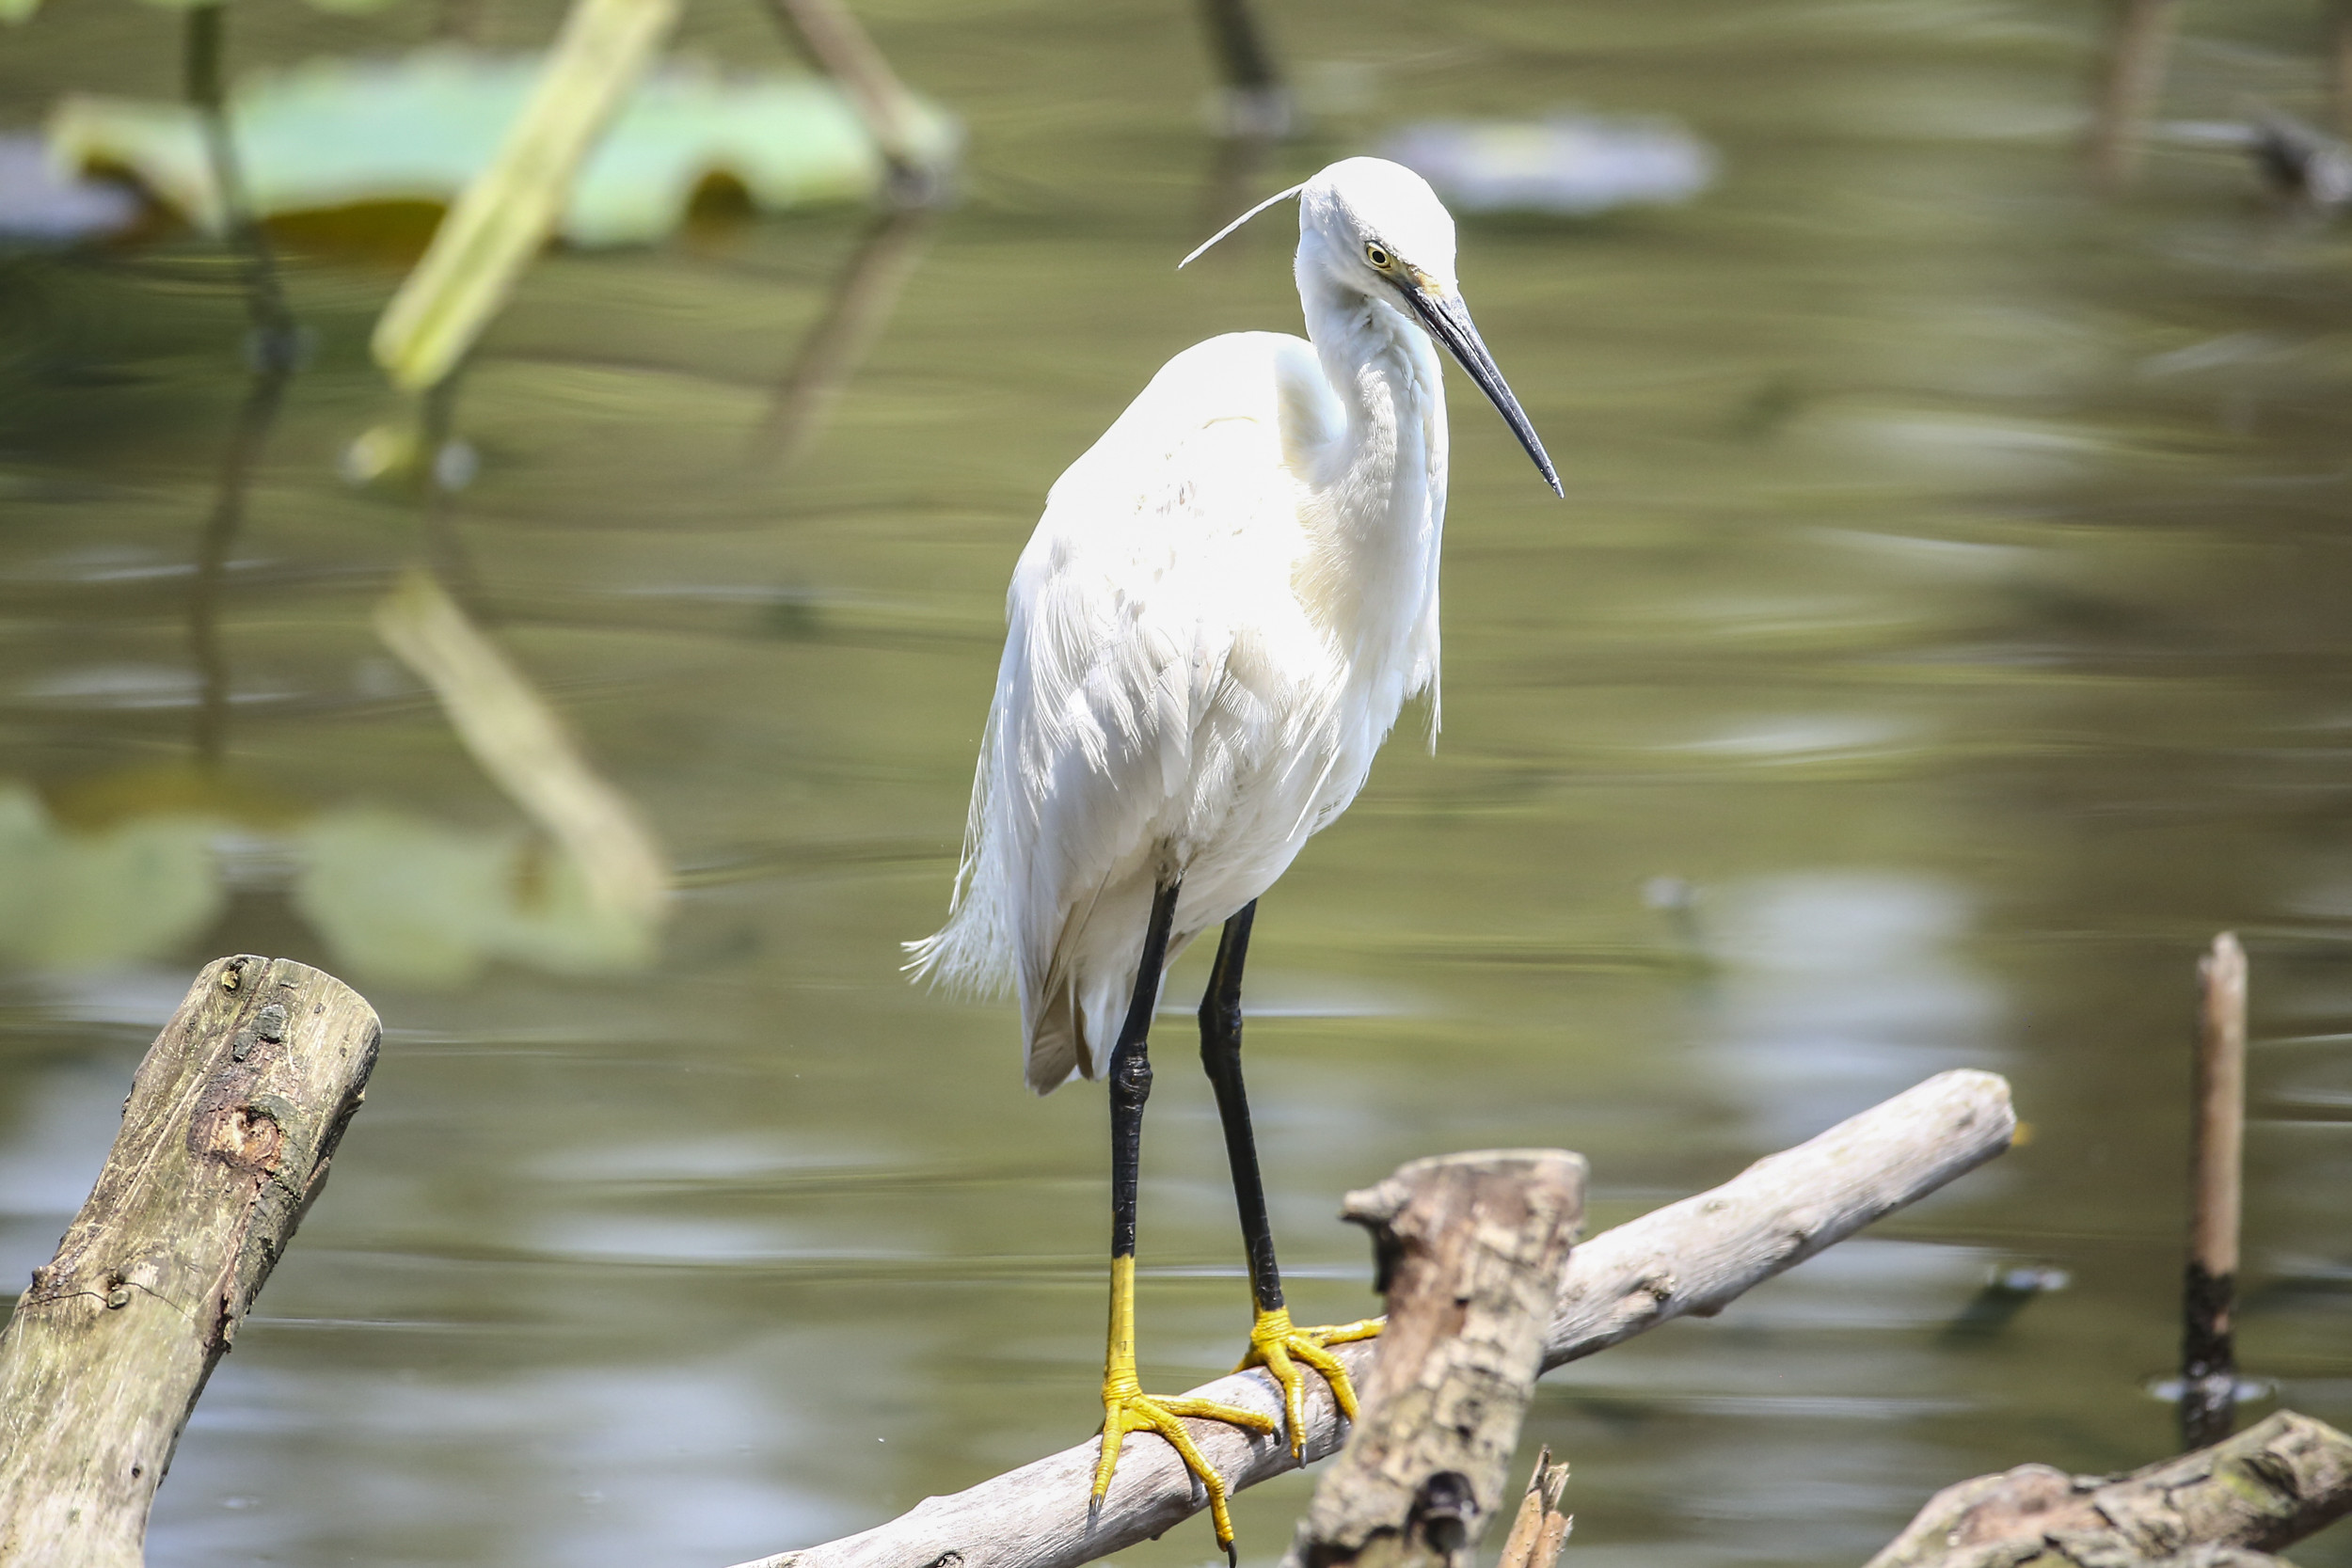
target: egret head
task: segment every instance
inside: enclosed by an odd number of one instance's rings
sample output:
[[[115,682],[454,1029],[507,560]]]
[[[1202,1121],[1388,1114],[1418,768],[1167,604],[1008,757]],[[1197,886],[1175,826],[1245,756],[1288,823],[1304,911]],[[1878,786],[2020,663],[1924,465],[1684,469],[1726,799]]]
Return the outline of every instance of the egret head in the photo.
[[[1454,222],[1427,182],[1405,166],[1378,158],[1357,157],[1331,165],[1309,181],[1261,203],[1184,259],[1187,262],[1257,214],[1291,196],[1300,198],[1301,238],[1298,264],[1304,288],[1310,269],[1333,284],[1397,308],[1451,354],[1496,406],[1556,495],[1564,492],[1541,441],[1473,325],[1454,276]]]
[[[1313,263],[1339,283],[1373,297],[1394,301],[1397,287],[1406,283],[1438,294],[1458,293],[1454,269],[1455,236],[1454,221],[1426,182],[1407,168],[1385,160],[1360,156],[1330,166],[1299,188],[1301,237]]]

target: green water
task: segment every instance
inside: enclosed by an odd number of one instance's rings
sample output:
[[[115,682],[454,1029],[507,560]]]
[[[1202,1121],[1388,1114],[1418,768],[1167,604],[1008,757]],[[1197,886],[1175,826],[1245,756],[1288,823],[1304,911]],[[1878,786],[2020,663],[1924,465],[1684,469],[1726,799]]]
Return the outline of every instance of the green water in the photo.
[[[398,265],[290,240],[286,286],[313,347],[262,444],[212,592],[198,570],[247,388],[239,272],[199,238],[0,264],[0,1271],[40,1262],[101,1161],[131,1066],[201,960],[243,950],[318,962],[362,988],[387,1023],[385,1057],[327,1190],[195,1417],[155,1513],[154,1563],[720,1564],[853,1529],[1083,1436],[1100,1418],[1105,1117],[1099,1090],[1025,1095],[1009,1010],[910,990],[895,945],[941,917],[1012,562],[1052,480],[1172,351],[1217,330],[1296,325],[1281,221],[1180,277],[1171,263],[1237,205],[1421,118],[1584,107],[1680,116],[1721,151],[1721,182],[1692,206],[1579,223],[1466,222],[1464,288],[1568,484],[1564,506],[1458,381],[1442,744],[1430,755],[1411,717],[1359,801],[1263,902],[1250,1077],[1295,1305],[1320,1320],[1365,1311],[1369,1259],[1336,1199],[1416,1154],[1497,1144],[1565,1145],[1591,1159],[1596,1227],[1630,1218],[1950,1065],[2010,1074],[2031,1143],[1744,1301],[1554,1374],[1529,1425],[1573,1462],[1574,1560],[1597,1565],[1859,1562],[1945,1482],[2028,1459],[2101,1471],[2166,1453],[2171,1413],[2140,1390],[2173,1360],[2191,963],[2216,928],[2244,931],[2256,972],[2244,1360],[2296,1409],[2352,1425],[2352,241],[2269,212],[2228,156],[2162,150],[2126,198],[2087,196],[2074,158],[2096,18],[2087,7],[1938,1],[1282,6],[1273,26],[1320,105],[1313,136],[1222,189],[1200,113],[1206,78],[1189,7],[889,0],[860,8],[902,71],[971,126],[967,195],[930,230],[887,326],[797,466],[752,461],[805,331],[859,240],[854,214],[701,229],[657,250],[548,257],[493,331],[452,413],[480,472],[443,506],[337,477],[353,437],[398,411],[365,353]],[[682,895],[643,968],[574,933],[498,944],[485,903],[544,900],[527,827],[370,620],[403,568],[428,563],[566,720],[679,866]],[[1142,1305],[1146,1383],[1182,1388],[1232,1363],[1247,1298],[1210,1101],[1172,1015],[1147,1134]],[[29,124],[57,89],[174,90],[172,19],[117,0],[64,0],[0,42],[0,120]],[[2224,116],[2250,90],[2316,108],[2316,8],[2189,6],[2168,114]],[[425,8],[346,20],[264,0],[231,16],[238,60],[387,48],[425,34]],[[2000,1261],[2071,1273],[1990,1338],[1947,1330]],[[689,16],[684,47],[739,63],[782,55],[756,8],[710,2]],[[1307,1494],[1295,1477],[1238,1500],[1245,1554],[1270,1565]],[[373,879],[323,887],[287,847],[375,824]],[[1214,1554],[1196,1523],[1127,1560],[1189,1565]],[[493,40],[544,38],[548,8],[495,9]],[[1645,895],[1663,877],[1696,889],[1683,913]],[[369,925],[398,895],[425,934]]]

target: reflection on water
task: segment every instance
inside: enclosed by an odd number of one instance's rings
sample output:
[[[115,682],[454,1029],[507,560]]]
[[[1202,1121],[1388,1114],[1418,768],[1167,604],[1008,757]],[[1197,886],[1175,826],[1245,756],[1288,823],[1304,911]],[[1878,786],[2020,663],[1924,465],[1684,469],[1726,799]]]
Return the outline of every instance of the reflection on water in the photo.
[[[1713,990],[1711,1068],[1735,1095],[1758,1147],[1784,1148],[1951,1066],[2009,1067],[1996,995],[1955,956],[1967,922],[1954,890],[1882,872],[1789,875],[1724,890],[1710,927],[1724,973]]]
[[[1458,399],[1443,745],[1404,737],[1264,905],[1250,1072],[1275,1208],[1302,1311],[1360,1312],[1369,1263],[1335,1199],[1411,1156],[1470,1146],[1565,1143],[1591,1157],[1598,1224],[1629,1218],[1947,1064],[2010,1072],[2034,1140],[1955,1190],[1740,1303],[1565,1370],[1538,1394],[1531,1433],[1572,1459],[1580,1559],[1643,1565],[1859,1561],[1940,1484],[2029,1457],[2096,1471],[2162,1453],[2172,1418],[2139,1389],[2172,1362],[2192,960],[2217,927],[2245,931],[2256,971],[2245,1364],[2297,1409],[2352,1423],[2352,895],[2346,295],[2352,236],[2272,213],[2233,151],[2156,147],[2126,198],[2088,197],[2078,157],[2093,16],[2001,5],[1285,7],[1265,17],[1311,127],[1298,143],[1212,146],[1197,16],[1184,6],[947,7],[861,6],[894,65],[972,128],[968,198],[929,222],[877,230],[859,213],[696,226],[658,248],[547,256],[425,425],[382,388],[365,344],[398,268],[317,234],[283,236],[286,296],[311,347],[241,468],[237,526],[209,533],[250,390],[245,269],[199,239],[0,259],[0,1265],[39,1261],[99,1163],[131,1065],[203,958],[272,951],[347,973],[387,1019],[386,1055],[323,1201],[199,1411],[155,1518],[154,1561],[723,1562],[852,1528],[1078,1438],[1099,1418],[1104,1111],[1098,1093],[1022,1094],[1010,1017],[906,988],[895,946],[942,910],[1011,563],[1051,480],[1170,352],[1212,331],[1295,324],[1281,237],[1263,225],[1179,277],[1208,215],[1424,120],[1671,116],[1721,155],[1718,182],[1684,208],[1464,224],[1463,268],[1496,354],[1563,458],[1566,508],[1529,486],[1506,431]],[[1177,1387],[1232,1362],[1247,1310],[1220,1146],[1181,1017],[1204,955],[1171,985],[1143,1208],[1145,1377]],[[63,7],[0,48],[0,102],[24,124],[56,89],[171,93],[175,30],[127,11]],[[2160,118],[2222,119],[2248,90],[2315,114],[2306,8],[2185,12]],[[395,8],[366,20],[239,12],[241,58],[413,45],[431,20]],[[756,8],[700,8],[683,24],[690,53],[764,64],[780,47]],[[378,610],[421,567],[463,626],[388,646]],[[1244,1549],[1271,1562],[1305,1495],[1295,1478],[1239,1499]],[[535,706],[552,773],[484,746],[479,702]],[[1994,1268],[2059,1269],[2070,1283],[1967,1321]],[[483,14],[485,48],[540,43],[554,13],[534,0]],[[343,461],[374,430],[411,443],[351,484]],[[1208,1549],[1192,1528],[1127,1555],[1174,1568]]]

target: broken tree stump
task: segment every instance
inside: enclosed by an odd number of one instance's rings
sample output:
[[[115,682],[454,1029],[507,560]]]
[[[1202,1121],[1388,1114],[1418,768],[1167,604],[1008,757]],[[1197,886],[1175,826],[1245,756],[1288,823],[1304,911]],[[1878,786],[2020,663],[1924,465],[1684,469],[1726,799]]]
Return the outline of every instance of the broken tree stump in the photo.
[[[2215,1568],[2253,1560],[2298,1540],[2352,1512],[2352,1438],[2305,1416],[2282,1410],[2225,1442],[2116,1477],[2074,1477],[2048,1465],[2030,1465],[1957,1483],[1936,1494],[1910,1525],[1867,1568],[2138,1568],[2174,1562]]]
[[[360,1101],[378,1047],[379,1021],[364,1000],[336,978],[290,960],[238,956],[208,964],[140,1063],[126,1104],[122,1128],[88,1198],[0,1332],[0,1568],[138,1568],[150,1507],[191,1407],[326,1178],[335,1148]]]
[[[1342,1216],[1371,1229],[1389,1318],[1361,1393],[1361,1416],[1338,1461],[1321,1481],[1286,1562],[1289,1568],[1467,1568],[1472,1550],[1504,1503],[1508,1468],[1542,1358],[1545,1336],[1581,1213],[1586,1170],[1581,1156],[1556,1150],[1500,1150],[1414,1161],[1374,1188],[1347,1196]]]

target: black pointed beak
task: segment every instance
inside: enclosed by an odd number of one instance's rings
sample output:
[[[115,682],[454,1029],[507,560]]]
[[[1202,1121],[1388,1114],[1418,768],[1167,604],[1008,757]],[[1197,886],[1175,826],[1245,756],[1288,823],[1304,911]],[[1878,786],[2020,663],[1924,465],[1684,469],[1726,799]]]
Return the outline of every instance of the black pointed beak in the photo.
[[[1564,488],[1541,441],[1483,341],[1459,294],[1438,295],[1409,280],[1399,280],[1398,289],[1411,311],[1435,340],[1443,345],[1491,401],[1556,495],[1565,496]]]

